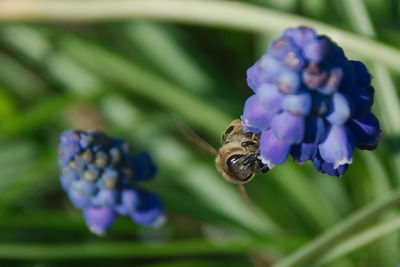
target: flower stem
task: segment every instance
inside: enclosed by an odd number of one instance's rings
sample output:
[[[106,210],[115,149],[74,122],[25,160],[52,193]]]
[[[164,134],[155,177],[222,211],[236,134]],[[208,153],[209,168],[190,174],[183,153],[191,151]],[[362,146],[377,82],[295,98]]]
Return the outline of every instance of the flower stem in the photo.
[[[388,210],[400,204],[400,188],[385,197],[380,198],[357,211],[347,218],[343,220],[324,233],[285,258],[274,265],[276,267],[298,266],[305,263],[321,254],[339,241],[360,228],[360,227],[374,219]]]
[[[223,27],[254,32],[263,32],[278,33],[291,26],[306,25],[310,26],[329,35],[344,48],[354,52],[363,57],[383,63],[400,72],[400,52],[396,49],[373,40],[369,38],[356,35],[319,22],[302,17],[242,3],[225,1],[175,0],[118,0],[110,1],[106,0],[86,1],[51,0],[2,0],[0,4],[0,21],[48,21],[76,21],[85,22],[131,19],[146,19],[219,27]]]

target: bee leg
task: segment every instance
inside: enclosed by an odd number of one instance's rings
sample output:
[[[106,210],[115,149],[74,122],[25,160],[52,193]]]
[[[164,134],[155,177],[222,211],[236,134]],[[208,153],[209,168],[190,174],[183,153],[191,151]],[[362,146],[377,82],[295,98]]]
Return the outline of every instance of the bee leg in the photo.
[[[265,173],[269,171],[270,170],[266,165],[262,164],[262,168],[259,170],[263,173]]]

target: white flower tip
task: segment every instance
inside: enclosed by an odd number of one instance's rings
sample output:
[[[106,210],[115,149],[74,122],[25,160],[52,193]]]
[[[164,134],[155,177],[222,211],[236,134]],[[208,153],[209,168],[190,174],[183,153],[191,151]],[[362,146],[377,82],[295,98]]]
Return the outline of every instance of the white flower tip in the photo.
[[[262,163],[268,167],[270,169],[272,169],[276,164],[271,163],[270,160],[268,160],[264,158],[260,155],[258,158],[260,159]]]
[[[156,228],[156,229],[160,228],[165,224],[167,220],[165,215],[160,215],[154,222],[152,225],[152,227]]]
[[[352,157],[348,159],[344,158],[342,160],[338,161],[335,162],[333,168],[336,169],[340,167],[340,165],[349,164],[351,164],[353,160]]]
[[[106,233],[105,229],[103,229],[95,225],[88,225],[90,232],[91,232],[96,235],[102,237],[104,237]]]

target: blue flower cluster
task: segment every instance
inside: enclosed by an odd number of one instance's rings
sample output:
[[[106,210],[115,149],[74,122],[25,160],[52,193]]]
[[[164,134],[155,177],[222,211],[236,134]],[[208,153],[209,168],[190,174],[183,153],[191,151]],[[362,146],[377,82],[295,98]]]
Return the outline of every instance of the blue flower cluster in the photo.
[[[272,42],[267,53],[262,56],[247,72],[247,82],[255,94],[249,97],[245,104],[242,117],[242,122],[246,130],[260,135],[260,160],[270,168],[277,164],[283,164],[290,153],[296,162],[303,163],[309,160],[313,161],[314,167],[320,172],[335,176],[341,176],[352,162],[352,156],[355,148],[372,150],[376,148],[380,137],[380,128],[379,121],[370,111],[373,101],[374,89],[371,85],[371,76],[362,62],[348,60],[339,46],[326,36],[317,34],[313,29],[306,27],[288,28],[280,38]]]
[[[155,173],[156,169],[149,155],[145,153],[134,155],[130,153],[128,144],[120,139],[110,137],[100,131],[87,131],[68,130],[61,133],[58,154],[58,160],[61,171],[60,179],[63,188],[67,193],[71,201],[77,208],[82,209],[85,221],[92,232],[102,236],[112,224],[117,215],[129,215],[134,222],[146,226],[160,226],[165,221],[163,209],[161,202],[157,195],[148,191],[134,187],[135,183],[151,178]]]

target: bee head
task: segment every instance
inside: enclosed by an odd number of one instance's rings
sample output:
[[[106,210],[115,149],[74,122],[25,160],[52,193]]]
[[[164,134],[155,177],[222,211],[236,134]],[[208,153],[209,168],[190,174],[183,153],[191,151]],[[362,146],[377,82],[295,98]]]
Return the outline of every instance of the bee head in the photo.
[[[245,183],[250,181],[254,176],[257,171],[259,171],[262,164],[258,158],[257,159],[257,154],[249,154],[247,153],[243,154],[237,153],[239,154],[232,154],[227,157],[223,157],[221,154],[217,157],[216,162],[217,167],[227,181],[237,184],[238,183]]]

